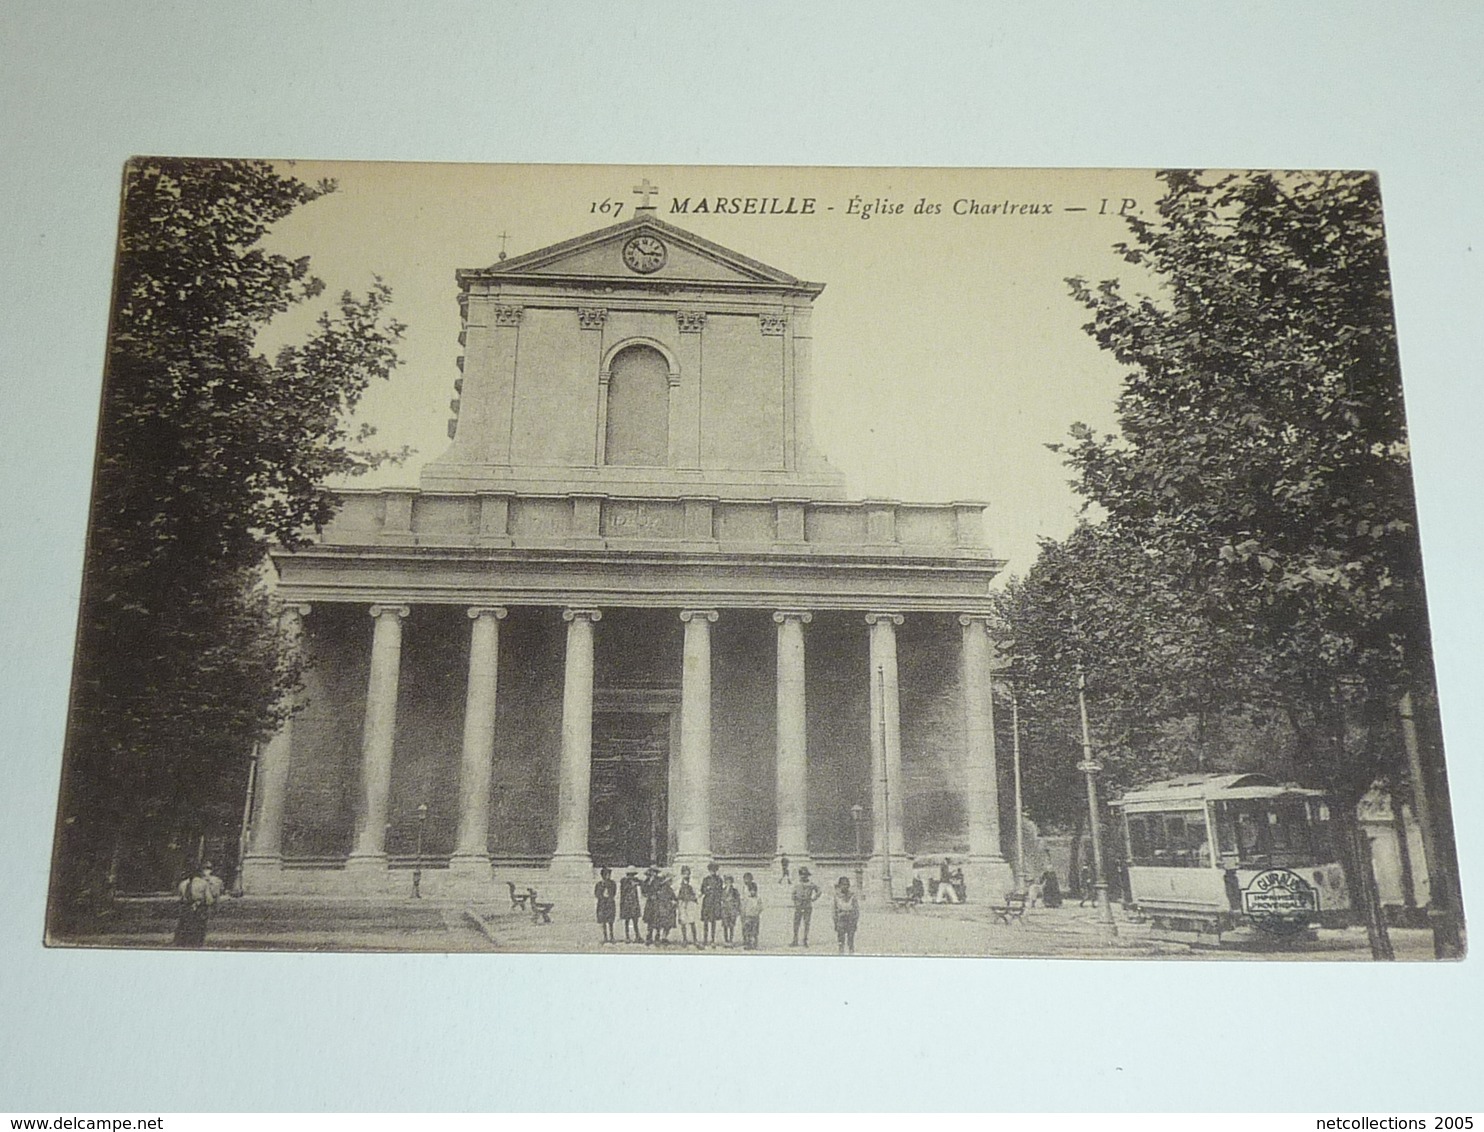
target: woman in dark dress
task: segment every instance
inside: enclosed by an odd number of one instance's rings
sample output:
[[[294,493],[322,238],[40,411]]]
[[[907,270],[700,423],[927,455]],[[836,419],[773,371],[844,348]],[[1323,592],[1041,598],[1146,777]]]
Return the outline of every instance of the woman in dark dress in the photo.
[[[700,915],[704,932],[704,942],[714,949],[716,945],[716,927],[723,914],[722,900],[723,882],[719,872],[719,865],[712,861],[708,866],[708,872],[701,882],[700,889]]]
[[[659,937],[659,930],[657,926],[657,918],[659,911],[658,895],[660,888],[660,871],[652,866],[646,870],[645,879],[639,888],[644,898],[642,918],[646,926],[645,945],[650,946],[655,944]]]
[[[678,898],[673,885],[673,878],[668,874],[661,874],[656,883],[656,889],[651,901],[653,908],[653,925],[657,933],[657,944],[667,946],[670,942],[670,934],[676,925]]]
[[[611,878],[611,870],[604,866],[600,871],[600,879],[595,886],[594,893],[596,904],[596,919],[603,932],[603,944],[615,943],[614,925],[616,910],[616,895],[617,887]]]
[[[640,893],[640,883],[637,869],[629,868],[619,884],[619,918],[624,922],[626,942],[639,943],[642,938],[639,925],[641,916]]]
[[[1059,908],[1062,904],[1062,895],[1057,874],[1054,869],[1048,868],[1043,874],[1042,878],[1043,892],[1043,903],[1046,908]]]

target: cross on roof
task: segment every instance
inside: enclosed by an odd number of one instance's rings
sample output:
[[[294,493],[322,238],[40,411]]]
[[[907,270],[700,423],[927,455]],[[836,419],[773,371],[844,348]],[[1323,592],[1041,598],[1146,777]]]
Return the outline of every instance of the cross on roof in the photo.
[[[506,232],[502,232],[497,234],[501,241],[501,247],[499,257],[502,260],[506,258],[506,242],[510,235]]]
[[[651,184],[645,176],[640,185],[634,187],[633,193],[644,196],[640,208],[651,208],[650,196],[658,192],[658,187]]]

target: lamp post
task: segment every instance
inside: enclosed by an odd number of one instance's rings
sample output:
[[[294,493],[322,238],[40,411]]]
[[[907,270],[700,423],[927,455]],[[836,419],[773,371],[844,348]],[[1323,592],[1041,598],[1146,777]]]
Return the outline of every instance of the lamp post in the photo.
[[[1103,768],[1093,758],[1085,696],[1085,675],[1079,662],[1077,669],[1077,689],[1081,728],[1083,759],[1076,768],[1085,774],[1089,809],[1089,830],[1093,853],[1094,885],[1101,923],[1110,935],[1118,935],[1110,902],[1102,848],[1096,775]]]
[[[421,899],[420,887],[422,875],[425,824],[427,819],[428,807],[424,801],[417,808],[417,830],[415,863],[412,878],[412,898]]]
[[[1440,855],[1422,752],[1415,721],[1412,694],[1409,690],[1401,697],[1399,708],[1414,804],[1414,810],[1422,836],[1423,852],[1430,883],[1427,916],[1433,932],[1435,957],[1442,959],[1463,958],[1464,947],[1452,906],[1454,897],[1451,878],[1447,876]]]
[[[884,666],[877,667],[880,708],[879,728],[882,769],[882,826],[883,874],[885,893],[888,903],[893,899],[891,850],[889,756],[887,740],[886,700],[884,676]]]
[[[1014,794],[1015,834],[1014,881],[1015,892],[1026,891],[1028,879],[1026,872],[1023,820],[1024,806],[1022,783],[1021,739],[1018,711],[1017,680],[1021,673],[1017,663],[1018,658],[1013,653],[1013,641],[1006,639],[999,642],[997,672],[1009,692],[1011,707]]]
[[[252,813],[254,807],[260,752],[260,745],[254,743],[249,766],[242,818],[239,829],[237,863],[231,894],[236,897],[241,897],[244,893],[244,864],[248,851]]]
[[[1025,891],[1027,879],[1025,867],[1023,824],[1023,805],[1020,730],[1018,720],[1018,701],[1014,683],[1010,681],[1009,688],[1011,700],[1014,789],[1016,864],[1015,886],[1017,891]]]
[[[864,809],[862,805],[858,803],[851,807],[851,815],[853,823],[855,839],[855,864],[854,868],[857,893],[863,888],[864,865],[863,850],[863,827]]]

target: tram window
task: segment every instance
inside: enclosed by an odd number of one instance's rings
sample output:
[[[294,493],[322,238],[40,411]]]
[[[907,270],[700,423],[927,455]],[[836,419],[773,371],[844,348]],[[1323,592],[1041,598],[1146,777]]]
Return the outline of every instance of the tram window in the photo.
[[[1165,819],[1164,838],[1156,854],[1164,859],[1160,863],[1169,866],[1181,866],[1185,864],[1184,856],[1186,839],[1184,818],[1178,815],[1167,815]]]
[[[1245,855],[1256,851],[1259,843],[1260,831],[1256,818],[1252,813],[1243,811],[1237,814],[1237,828],[1239,851]]]
[[[1215,807],[1215,823],[1218,846],[1218,852],[1223,855],[1237,854],[1237,831],[1231,815],[1225,804],[1219,803]]]
[[[1204,813],[1189,813],[1130,815],[1126,817],[1131,865],[1146,867],[1197,867],[1210,864]]]
[[[1145,820],[1141,817],[1130,816],[1127,820],[1130,858],[1134,864],[1145,865],[1150,864],[1151,852],[1149,833]]]
[[[1289,804],[1276,805],[1269,814],[1271,846],[1275,852],[1306,853],[1310,850],[1307,811],[1303,804]]]
[[[1269,836],[1270,848],[1275,851],[1285,851],[1291,848],[1291,828],[1284,815],[1276,810],[1271,810],[1268,814]]]
[[[1167,816],[1166,822],[1164,850],[1166,854],[1165,864],[1174,867],[1197,867],[1203,863],[1209,863],[1209,848],[1207,844],[1204,814],[1173,814]]]

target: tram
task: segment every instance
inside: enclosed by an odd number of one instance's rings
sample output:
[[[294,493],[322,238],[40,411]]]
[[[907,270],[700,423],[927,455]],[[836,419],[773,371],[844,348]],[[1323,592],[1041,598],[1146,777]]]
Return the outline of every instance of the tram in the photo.
[[[1307,935],[1316,923],[1334,927],[1349,921],[1350,898],[1329,805],[1323,793],[1252,773],[1195,775],[1153,783],[1128,792],[1110,804],[1120,812],[1131,902],[1151,920],[1155,936],[1214,946],[1256,939]]]

